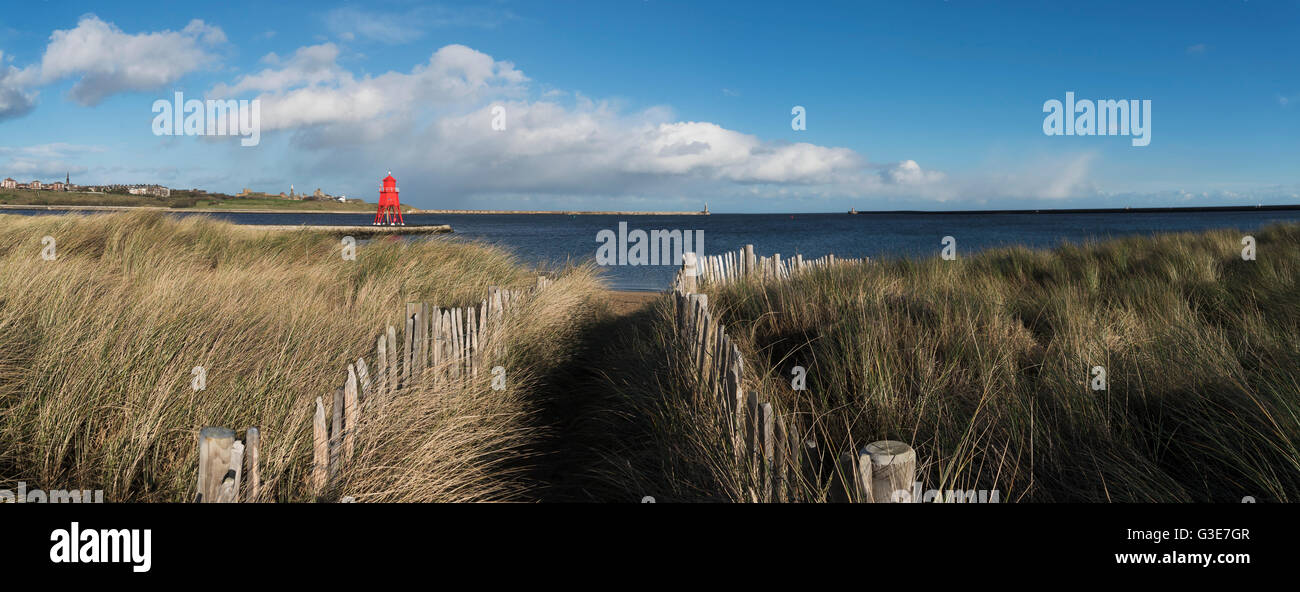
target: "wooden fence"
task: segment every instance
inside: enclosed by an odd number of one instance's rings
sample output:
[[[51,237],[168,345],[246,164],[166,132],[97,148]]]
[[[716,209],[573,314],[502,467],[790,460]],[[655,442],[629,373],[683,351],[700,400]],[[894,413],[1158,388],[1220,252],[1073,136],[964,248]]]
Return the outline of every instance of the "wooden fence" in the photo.
[[[832,253],[819,258],[805,261],[801,253],[784,260],[778,252],[771,257],[755,256],[752,244],[741,249],[716,255],[703,255],[692,253],[683,253],[683,268],[674,283],[674,288],[690,293],[705,285],[723,285],[737,281],[746,276],[756,276],[761,279],[787,279],[794,275],[805,271],[845,264],[859,264],[868,262],[869,258],[838,258]]]
[[[472,381],[481,372],[491,372],[488,361],[502,358],[506,353],[500,340],[496,338],[510,312],[531,295],[551,285],[552,280],[539,275],[535,288],[512,290],[490,287],[488,296],[476,307],[441,308],[424,303],[406,303],[400,350],[397,327],[390,325],[376,338],[373,368],[361,357],[347,366],[343,385],[333,393],[329,425],[324,400],[317,396],[313,418],[313,459],[309,485],[313,496],[322,493],[342,466],[352,458],[365,413],[420,381],[431,381],[435,384]],[[242,442],[236,439],[233,431],[223,427],[205,427],[200,431],[199,502],[259,501],[261,496],[256,464],[260,433],[257,428],[250,428]],[[249,493],[240,496],[242,458],[250,458]]]
[[[717,401],[722,417],[716,418],[728,440],[721,444],[732,452],[738,482],[751,502],[814,501],[812,492],[821,490],[820,454],[807,417],[797,413],[780,413],[771,401],[761,400],[761,392],[747,388],[744,355],[711,311],[707,294],[694,293],[698,285],[724,284],[754,273],[764,279],[782,279],[804,270],[844,263],[861,263],[866,259],[838,259],[831,255],[806,262],[799,256],[783,263],[778,254],[771,258],[755,258],[750,244],[740,251],[701,258],[688,253],[674,282],[675,320],[680,343],[686,344],[690,372],[701,395]],[[915,451],[905,443],[887,440],[872,443],[855,452],[844,452],[829,480],[830,497],[847,501],[890,502],[895,491],[912,489],[916,466]]]

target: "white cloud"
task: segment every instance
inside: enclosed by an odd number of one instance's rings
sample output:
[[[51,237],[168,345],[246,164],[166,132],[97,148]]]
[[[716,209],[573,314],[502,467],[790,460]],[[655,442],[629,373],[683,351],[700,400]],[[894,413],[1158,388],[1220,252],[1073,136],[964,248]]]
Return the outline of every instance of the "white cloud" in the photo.
[[[232,86],[218,84],[209,95],[216,97],[226,97],[250,91],[279,91],[303,85],[311,85],[337,81],[349,75],[336,64],[339,53],[338,47],[332,43],[301,47],[288,60],[283,60],[275,53],[268,54],[261,60],[265,63],[284,67],[278,68],[268,68],[254,74],[243,76]]]
[[[837,197],[867,197],[889,200],[977,201],[1000,197],[1066,199],[1096,192],[1088,180],[1091,155],[1024,166],[1017,173],[952,175],[926,168],[911,158],[881,165],[848,148],[767,140],[706,121],[682,121],[664,106],[628,112],[609,102],[592,100],[579,93],[549,88],[529,89],[529,79],[511,64],[459,44],[443,47],[408,73],[391,72],[361,79],[337,64],[341,50],[332,43],[302,48],[287,60],[268,55],[270,67],[215,91],[261,92],[263,130],[289,132],[299,168],[326,175],[341,170],[400,170],[405,187],[427,194],[435,192],[442,203],[487,198],[531,199],[538,195],[564,196],[571,200],[608,197],[633,199],[715,195],[777,200]],[[506,131],[493,130],[493,106],[506,108]]]
[[[390,72],[377,76],[358,79],[337,64],[339,49],[333,44],[328,43],[300,49],[278,69],[271,68],[240,78],[233,86],[217,85],[210,94],[216,97],[249,91],[261,91],[262,130],[290,129],[315,125],[365,122],[395,116],[410,116],[425,108],[518,93],[528,79],[509,62],[495,60],[490,56],[461,45],[448,45],[434,52],[427,63],[417,66],[409,73]]]
[[[892,185],[920,185],[937,183],[942,181],[947,177],[941,172],[924,170],[913,160],[905,160],[882,170],[880,174],[883,181]]]
[[[441,181],[466,190],[563,192],[612,195],[680,181],[741,184],[823,184],[850,181],[865,163],[854,151],[804,143],[786,144],[770,142],[710,123],[671,121],[671,113],[661,108],[623,115],[607,103],[579,103],[570,108],[554,102],[504,102],[507,130],[493,131],[491,104],[465,114],[441,118],[428,129],[412,138],[414,153],[432,156],[427,166]]]
[[[36,72],[34,68],[30,66],[24,69],[19,69],[13,66],[6,66],[0,65],[0,121],[7,119],[20,117],[31,111],[34,106],[37,93],[30,88],[35,84]],[[0,63],[6,61],[3,51],[0,51]]]
[[[107,97],[120,92],[156,90],[174,82],[184,75],[212,63],[215,59],[209,48],[227,41],[223,30],[194,19],[182,30],[127,34],[117,27],[92,15],[83,17],[74,29],[53,31],[40,65],[41,83],[47,83],[66,78],[78,78],[69,95],[81,105],[94,106]]]

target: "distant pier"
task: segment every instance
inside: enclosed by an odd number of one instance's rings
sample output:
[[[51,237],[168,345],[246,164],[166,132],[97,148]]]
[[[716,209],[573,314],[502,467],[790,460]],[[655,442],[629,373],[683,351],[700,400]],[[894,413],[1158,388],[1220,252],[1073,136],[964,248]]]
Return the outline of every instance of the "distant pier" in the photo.
[[[375,226],[371,225],[241,225],[240,228],[253,230],[288,231],[307,231],[324,232],[341,236],[368,237],[391,235],[416,235],[453,233],[452,226],[440,225]]]

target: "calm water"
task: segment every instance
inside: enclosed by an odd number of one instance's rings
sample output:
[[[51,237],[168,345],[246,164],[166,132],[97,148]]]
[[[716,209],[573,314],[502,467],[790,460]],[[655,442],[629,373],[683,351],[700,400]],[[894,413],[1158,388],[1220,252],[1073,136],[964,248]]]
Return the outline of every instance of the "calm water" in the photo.
[[[720,214],[697,216],[435,215],[407,215],[408,224],[451,224],[458,238],[479,240],[500,245],[531,264],[549,266],[594,258],[597,233],[603,229],[617,230],[619,221],[627,221],[629,229],[703,230],[706,254],[738,249],[750,243],[760,255],[779,253],[784,257],[799,253],[810,259],[831,253],[841,257],[929,256],[937,254],[942,236],[955,236],[960,254],[1013,243],[1046,248],[1057,244],[1157,232],[1231,228],[1247,231],[1275,222],[1300,222],[1300,211],[1247,211],[1237,212],[1114,213],[1044,214],[952,214]],[[300,214],[255,214],[223,213],[207,215],[242,224],[369,224],[374,215]],[[667,287],[675,270],[667,266],[607,266],[612,287],[629,290],[658,290]],[[4,213],[49,213],[43,212],[9,211]]]

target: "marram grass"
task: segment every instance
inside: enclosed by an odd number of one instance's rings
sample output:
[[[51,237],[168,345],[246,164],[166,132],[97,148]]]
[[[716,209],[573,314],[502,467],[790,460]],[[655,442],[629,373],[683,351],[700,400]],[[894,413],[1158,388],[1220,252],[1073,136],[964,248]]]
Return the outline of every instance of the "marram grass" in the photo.
[[[0,216],[0,487],[104,489],[106,501],[188,501],[194,494],[197,460],[196,434],[201,426],[262,427],[261,472],[274,501],[307,501],[315,397],[329,401],[345,376],[346,364],[363,355],[373,367],[375,339],[386,324],[399,325],[405,301],[425,301],[441,306],[474,306],[486,295],[488,286],[525,287],[535,283],[535,274],[496,248],[445,239],[421,241],[379,240],[359,246],[355,262],[342,260],[339,238],[312,232],[266,232],[200,217],[177,219],[156,212],[106,215]],[[528,447],[536,429],[528,420],[530,379],[567,356],[577,333],[576,312],[601,288],[590,269],[570,268],[546,295],[516,316],[507,343],[510,348],[508,389],[495,391],[483,384],[414,392],[369,420],[373,429],[360,435],[358,461],[348,468],[336,493],[383,501],[445,501],[517,499],[523,490],[515,457]],[[206,389],[193,391],[191,370],[198,365],[206,368]],[[40,256],[44,236],[54,237],[57,259],[49,262]],[[408,483],[394,484],[394,474],[420,475]]]
[[[1257,259],[1242,260],[1242,233],[1228,230],[1135,237],[1052,249],[1006,248],[946,261],[939,258],[890,260],[818,270],[783,281],[748,281],[708,290],[710,305],[747,356],[747,385],[782,412],[814,417],[823,478],[832,471],[837,455],[881,438],[903,440],[917,449],[923,490],[999,490],[1001,501],[1086,502],[1298,501],[1300,493],[1300,225],[1280,225],[1257,231]],[[654,331],[638,340],[636,357],[655,362],[641,378],[606,381],[623,411],[605,419],[633,436],[606,447],[605,480],[624,497],[651,490],[676,500],[743,500],[709,405],[683,377],[687,354],[672,347],[672,303],[662,302]],[[807,499],[828,499],[830,480],[813,478],[802,495]],[[793,367],[807,368],[806,391],[792,390]],[[1105,369],[1106,389],[1092,390],[1093,367]]]

